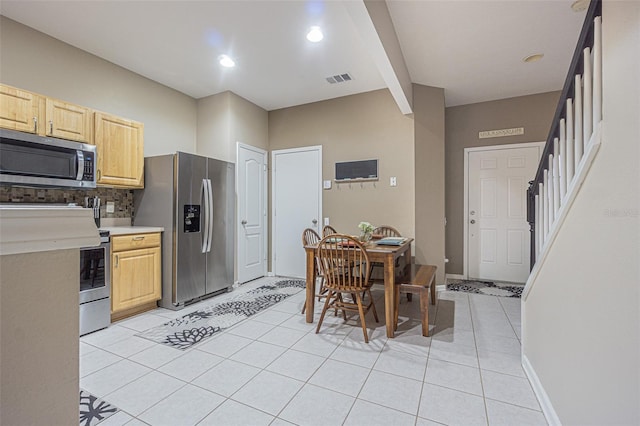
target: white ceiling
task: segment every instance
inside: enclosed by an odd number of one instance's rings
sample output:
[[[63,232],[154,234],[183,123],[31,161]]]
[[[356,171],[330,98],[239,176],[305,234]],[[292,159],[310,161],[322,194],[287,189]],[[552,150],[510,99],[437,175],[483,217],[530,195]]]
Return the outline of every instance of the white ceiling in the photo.
[[[376,65],[351,16],[342,1],[262,0],[234,1],[97,1],[57,1],[1,0],[1,14],[197,99],[229,90],[268,110],[276,109],[379,89],[387,86]],[[571,1],[513,0],[491,1],[422,0],[418,1],[386,0],[412,82],[445,88],[446,105],[451,106],[561,89],[584,17],[584,12],[576,13],[570,9]],[[311,25],[320,25],[326,37],[315,45],[304,38]],[[346,72],[353,76],[352,82],[330,85],[324,77]],[[232,69],[223,69],[216,60],[223,53],[235,58],[237,66]],[[524,64],[522,58],[533,53],[545,53],[544,59],[536,63]]]

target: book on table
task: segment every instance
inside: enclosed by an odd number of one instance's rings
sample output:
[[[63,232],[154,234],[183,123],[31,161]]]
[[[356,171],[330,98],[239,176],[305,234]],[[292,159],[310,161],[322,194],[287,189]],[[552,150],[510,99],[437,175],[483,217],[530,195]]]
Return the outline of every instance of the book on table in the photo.
[[[378,245],[382,245],[399,246],[403,244],[407,239],[403,237],[386,237],[374,242]]]

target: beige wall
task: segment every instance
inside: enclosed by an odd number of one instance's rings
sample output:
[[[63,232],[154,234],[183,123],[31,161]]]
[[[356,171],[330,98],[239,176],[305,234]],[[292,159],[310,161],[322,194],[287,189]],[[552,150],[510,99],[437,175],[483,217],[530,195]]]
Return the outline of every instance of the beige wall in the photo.
[[[196,101],[190,97],[97,57],[16,22],[0,16],[0,82],[106,112],[143,122],[145,126],[144,156],[165,154],[180,150],[188,152],[196,152]]]
[[[78,423],[79,355],[79,338],[78,287],[79,253],[77,249],[0,256],[0,386],[0,425],[72,425]]]
[[[447,267],[447,274],[463,274],[464,178],[464,148],[530,142],[538,142],[546,140],[561,92],[545,93],[447,108],[445,113],[446,131],[445,155],[446,209],[447,224],[446,229],[446,256],[449,260]],[[512,128],[525,127],[525,135],[483,139],[478,138],[478,131]]]
[[[197,101],[197,122],[196,153],[205,156],[220,159],[227,160],[231,155],[229,144],[230,138],[230,104],[231,92],[227,92],[222,93],[202,98]]]
[[[640,44],[640,2],[603,2],[603,125],[602,144],[586,179],[535,281],[529,283],[531,291],[523,304],[523,351],[545,390],[562,424],[569,425],[640,425],[640,377],[638,363],[640,359],[640,213],[640,123],[640,87],[638,81],[640,62],[638,51]]]
[[[269,116],[267,111],[245,99],[231,92],[230,103],[230,120],[231,124],[230,139],[232,145],[234,162],[236,158],[236,142],[241,142],[265,150],[269,150],[269,143],[268,124]]]
[[[445,264],[445,228],[444,224],[445,212],[445,122],[444,89],[413,84],[413,98],[415,130],[415,245],[415,258],[417,263],[436,265],[438,268],[436,280],[437,284],[444,284]]]
[[[232,92],[228,91],[197,100],[197,146],[196,150],[198,154],[236,163],[236,142],[240,142],[263,149],[268,151],[268,115],[267,111]]]
[[[335,162],[375,158],[379,159],[379,181],[372,182],[332,184],[332,189],[323,191],[323,216],[330,218],[331,223],[338,231],[353,234],[358,234],[357,224],[361,221],[368,221],[375,225],[389,224],[396,227],[405,235],[415,236],[414,221],[414,139],[413,120],[400,112],[390,93],[386,89],[278,110],[269,112],[269,146],[271,150],[317,145],[323,145],[323,179],[333,181],[335,177]],[[390,176],[396,176],[398,185],[394,187],[389,186]]]

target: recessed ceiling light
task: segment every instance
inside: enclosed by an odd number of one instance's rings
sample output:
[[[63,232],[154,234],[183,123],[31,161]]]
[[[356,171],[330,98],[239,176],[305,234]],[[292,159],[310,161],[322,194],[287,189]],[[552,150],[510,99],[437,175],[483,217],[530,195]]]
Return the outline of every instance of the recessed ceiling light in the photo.
[[[533,54],[523,58],[523,62],[528,63],[534,62],[539,60],[543,58],[544,54],[538,53],[540,54]]]
[[[323,38],[323,34],[319,26],[312,26],[306,37],[310,42],[318,42],[322,40]]]
[[[585,10],[589,7],[590,0],[577,0],[572,3],[571,8],[574,12],[580,12]]]
[[[219,58],[219,64],[225,67],[230,68],[235,66],[235,61],[228,56],[226,55],[221,55]]]

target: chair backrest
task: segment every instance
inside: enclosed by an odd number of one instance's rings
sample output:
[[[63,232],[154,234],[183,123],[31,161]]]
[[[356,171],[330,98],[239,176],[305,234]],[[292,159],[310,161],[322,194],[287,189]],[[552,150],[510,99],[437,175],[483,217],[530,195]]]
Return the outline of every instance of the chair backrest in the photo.
[[[380,235],[383,237],[401,237],[401,235],[399,231],[394,228],[390,226],[385,225],[381,225],[374,229],[373,234],[376,235]]]
[[[310,228],[307,228],[303,231],[302,236],[302,242],[303,246],[317,244],[320,240],[321,239],[318,233],[314,230]]]
[[[336,234],[338,234],[337,233],[336,229],[329,225],[325,225],[323,228],[322,232],[322,236],[325,237],[329,235]]]
[[[325,277],[325,286],[338,291],[359,291],[366,288],[369,282],[369,258],[366,251],[359,241],[350,236],[341,234],[333,234],[323,238],[319,243],[316,254],[322,272]]]

